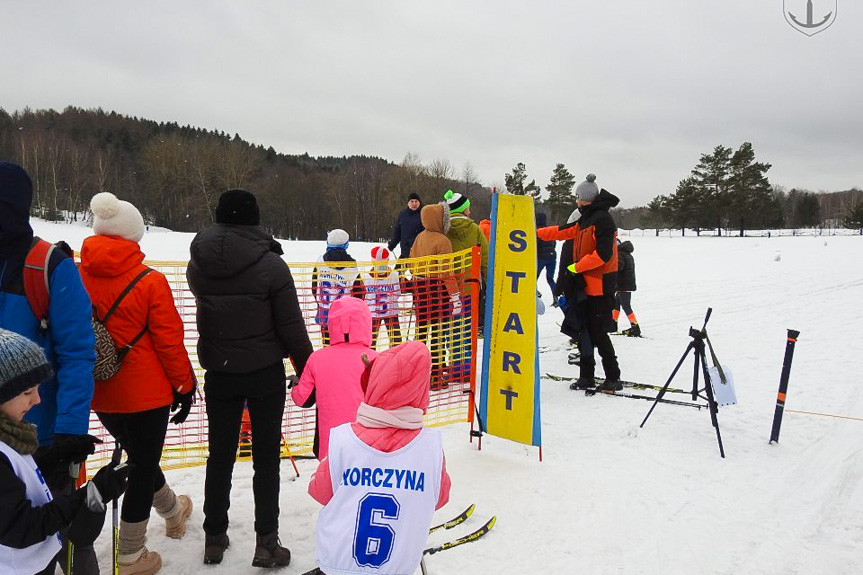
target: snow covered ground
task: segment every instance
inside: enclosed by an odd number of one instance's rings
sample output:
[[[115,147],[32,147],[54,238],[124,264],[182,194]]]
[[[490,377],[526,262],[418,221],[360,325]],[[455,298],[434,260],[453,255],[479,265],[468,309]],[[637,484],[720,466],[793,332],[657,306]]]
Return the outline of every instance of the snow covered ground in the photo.
[[[855,574],[863,571],[863,420],[786,413],[779,445],[767,445],[788,328],[800,330],[786,409],[863,418],[859,365],[863,352],[863,241],[860,237],[684,238],[633,237],[639,288],[632,301],[646,338],[614,338],[625,379],[663,384],[689,342],[688,327],[700,326],[708,305],[714,310],[708,329],[719,359],[734,372],[739,404],[720,409],[719,418],[727,459],[720,459],[708,412],[660,404],[643,430],[638,427],[651,404],[645,401],[603,396],[591,397],[568,389],[567,383],[544,379],[542,393],[544,461],[539,463],[536,450],[486,435],[481,453],[469,442],[466,423],[444,428],[448,468],[453,480],[451,502],[436,516],[443,521],[475,502],[474,516],[459,528],[430,537],[434,544],[468,532],[495,514],[499,520],[493,531],[480,541],[428,558],[429,573],[522,574],[528,572],[604,574]],[[254,547],[251,463],[237,464],[229,533],[232,543],[221,566],[203,567],[203,467],[167,472],[176,491],[190,494],[196,505],[187,536],[181,542],[165,538],[161,520],[153,513],[149,547],[162,553],[165,574],[260,574],[250,564]],[[319,506],[305,492],[315,462],[300,461],[301,477],[293,482],[290,464],[282,465],[281,540],[293,551],[293,564],[279,573],[301,573],[314,566],[314,526]],[[567,339],[557,331],[561,313],[552,308],[540,320],[541,373],[576,374],[567,363]],[[190,235],[151,230],[141,245],[152,259],[187,259]],[[82,227],[37,223],[35,232],[50,240],[65,239],[77,249],[90,230]],[[323,242],[285,242],[287,261],[314,260],[323,248]],[[107,529],[96,545],[105,573],[110,560],[110,536]],[[688,388],[692,370],[689,358],[674,384]],[[359,255],[369,246],[352,245]],[[540,288],[550,302],[547,285]]]

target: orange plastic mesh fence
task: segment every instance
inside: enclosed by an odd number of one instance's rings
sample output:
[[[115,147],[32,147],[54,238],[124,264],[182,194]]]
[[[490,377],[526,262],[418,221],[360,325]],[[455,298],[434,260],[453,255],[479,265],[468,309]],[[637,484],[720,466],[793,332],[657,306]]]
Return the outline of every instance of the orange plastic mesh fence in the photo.
[[[429,346],[433,358],[432,393],[425,424],[435,426],[468,420],[477,364],[476,341],[479,318],[479,247],[447,255],[394,261],[289,263],[308,332],[315,349],[322,347],[328,338],[324,327],[330,303],[341,297],[361,297],[372,310],[376,350],[380,351],[407,339],[421,339]],[[185,423],[181,426],[169,425],[162,457],[162,469],[200,465],[206,461],[208,430],[203,383],[203,371],[198,361],[195,299],[186,282],[186,262],[146,261],[148,265],[165,275],[172,289],[176,305],[185,326],[185,343],[200,385],[198,399]],[[296,406],[288,395],[282,426],[282,457],[311,454],[315,425],[315,408],[303,409]],[[105,442],[87,462],[92,472],[109,459],[113,440],[92,412],[89,431]],[[238,446],[238,459],[249,458],[250,425],[244,416]],[[290,362],[286,362],[288,373],[293,371]]]

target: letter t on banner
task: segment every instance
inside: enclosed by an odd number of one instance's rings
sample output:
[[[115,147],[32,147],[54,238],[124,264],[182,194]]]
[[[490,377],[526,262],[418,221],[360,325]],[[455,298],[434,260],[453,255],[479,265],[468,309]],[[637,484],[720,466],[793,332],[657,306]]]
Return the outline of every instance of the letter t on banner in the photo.
[[[480,415],[488,433],[524,444],[541,447],[540,390],[535,280],[537,273],[537,258],[534,201],[532,197],[501,194],[493,194],[492,203],[489,266],[484,334],[483,368],[480,393]]]

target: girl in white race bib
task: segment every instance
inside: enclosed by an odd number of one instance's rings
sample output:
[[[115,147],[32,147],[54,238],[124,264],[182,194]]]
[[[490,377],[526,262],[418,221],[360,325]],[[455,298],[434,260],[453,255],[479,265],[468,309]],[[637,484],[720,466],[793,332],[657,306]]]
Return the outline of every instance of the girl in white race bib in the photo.
[[[382,353],[369,365],[363,378],[365,389],[364,401],[358,409],[356,422],[334,428],[330,434],[329,453],[321,462],[309,485],[309,494],[325,506],[320,513],[316,529],[316,562],[325,575],[348,575],[366,573],[385,575],[412,574],[419,567],[434,512],[449,500],[450,479],[447,475],[440,431],[423,429],[423,415],[428,408],[431,367],[430,350],[420,341],[410,341]]]

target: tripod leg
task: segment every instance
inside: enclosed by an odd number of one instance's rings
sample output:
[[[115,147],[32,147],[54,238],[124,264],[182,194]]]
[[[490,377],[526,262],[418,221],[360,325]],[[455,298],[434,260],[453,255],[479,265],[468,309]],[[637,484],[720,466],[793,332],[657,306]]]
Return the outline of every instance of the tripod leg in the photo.
[[[691,349],[693,349],[694,343],[690,342],[668,379],[658,394],[653,404],[639,427],[643,428],[659,401],[665,394],[671,382],[674,378],[682,365]]]
[[[705,390],[708,401],[708,406],[711,418],[711,422],[715,430],[721,457],[725,459],[725,455],[718,420],[718,407],[714,396],[711,382],[709,376],[703,343],[700,350],[703,375],[705,382]]]
[[[703,342],[699,341],[700,345],[696,344],[694,346],[696,351],[695,354],[693,377],[691,394],[692,396],[692,401],[697,401],[699,389],[698,390],[699,370],[699,362],[704,356],[704,349]]]

